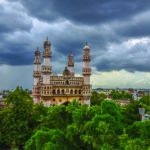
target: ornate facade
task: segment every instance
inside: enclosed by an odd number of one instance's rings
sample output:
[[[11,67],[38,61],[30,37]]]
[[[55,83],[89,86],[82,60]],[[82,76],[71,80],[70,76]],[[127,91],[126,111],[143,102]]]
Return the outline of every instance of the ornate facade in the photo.
[[[42,71],[41,68],[41,63],[40,52],[38,49],[35,51],[34,68],[33,76],[34,80],[34,83],[32,91],[35,103],[42,103],[46,106],[50,106],[59,105],[63,104],[66,105],[71,102],[74,98],[75,99],[80,103],[78,104],[87,104],[90,106],[91,89],[90,80],[91,72],[90,63],[91,59],[90,54],[90,49],[87,43],[84,47],[83,63],[82,76],[83,77],[76,77],[74,71],[74,57],[71,52],[68,58],[68,67],[65,67],[64,71],[63,71],[62,75],[57,75],[56,72],[53,76],[52,73],[52,67],[50,64],[50,60],[52,56],[51,49],[51,44],[48,40],[48,37],[47,39],[44,43],[43,60]]]

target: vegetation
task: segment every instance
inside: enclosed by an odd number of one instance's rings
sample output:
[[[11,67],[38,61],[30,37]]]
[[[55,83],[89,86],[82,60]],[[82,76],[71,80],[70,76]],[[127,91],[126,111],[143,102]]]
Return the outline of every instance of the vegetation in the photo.
[[[100,105],[101,102],[107,98],[106,94],[104,93],[100,93],[100,94],[95,91],[92,92],[91,101],[91,106],[96,105]]]
[[[148,97],[143,97],[140,101],[136,101],[132,100],[130,104],[126,106],[121,107],[113,101],[103,100],[105,99],[104,95],[100,95],[94,92],[91,99],[92,106],[89,109],[87,105],[80,105],[74,100],[70,105],[66,106],[61,105],[48,108],[41,104],[33,104],[33,99],[27,94],[29,93],[21,88],[17,87],[15,91],[9,94],[7,98],[7,106],[4,110],[0,111],[0,149],[3,150],[7,149],[18,150],[23,150],[21,149],[30,150],[85,150],[83,149],[90,150],[147,150],[150,145],[150,121],[141,122],[139,114],[138,109],[141,104],[144,106],[149,107]]]
[[[132,94],[126,93],[124,91],[120,92],[113,90],[110,94],[111,98],[112,96],[112,99],[116,100],[114,99],[132,99]]]

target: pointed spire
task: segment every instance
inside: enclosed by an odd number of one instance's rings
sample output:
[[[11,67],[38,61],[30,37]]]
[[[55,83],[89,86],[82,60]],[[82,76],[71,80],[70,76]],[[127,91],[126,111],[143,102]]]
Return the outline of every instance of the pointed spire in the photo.
[[[84,48],[82,49],[90,49],[88,45],[88,42],[86,42]]]
[[[39,47],[37,47],[37,51],[39,51]]]
[[[72,50],[71,49],[70,54],[72,54]]]
[[[72,52],[71,50],[69,56],[68,54],[69,58],[71,56],[73,56],[72,53]]]
[[[48,35],[46,40],[48,41]]]

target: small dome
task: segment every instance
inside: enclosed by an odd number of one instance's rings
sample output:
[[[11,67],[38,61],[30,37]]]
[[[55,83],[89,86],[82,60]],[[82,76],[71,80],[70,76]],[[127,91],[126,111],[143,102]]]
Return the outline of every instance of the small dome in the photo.
[[[64,77],[66,74],[67,76],[71,74],[70,73],[67,67],[65,67],[65,71],[64,69],[63,73]]]
[[[69,55],[70,58],[70,56],[73,57],[72,52],[72,50]]]
[[[40,55],[40,52],[38,48],[37,49],[35,52],[35,55]]]
[[[46,45],[50,46],[51,44],[48,40],[48,36],[46,40],[44,43],[44,45]]]
[[[86,46],[85,44],[84,49],[90,49],[87,42],[86,41]]]
[[[54,75],[55,76],[57,76],[56,72]]]

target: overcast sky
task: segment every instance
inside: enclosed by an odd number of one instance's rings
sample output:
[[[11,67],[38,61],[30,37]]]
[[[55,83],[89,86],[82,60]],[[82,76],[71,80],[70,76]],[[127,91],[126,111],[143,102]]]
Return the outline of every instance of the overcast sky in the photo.
[[[13,89],[18,85],[31,89],[33,84],[33,67],[34,51],[39,47],[40,51],[43,52],[43,44],[47,37],[47,35],[51,44],[52,57],[51,64],[53,68],[53,73],[61,74],[67,64],[68,54],[72,51],[75,61],[75,69],[77,75],[82,74],[81,70],[83,66],[82,58],[83,54],[83,48],[87,40],[91,51],[92,58],[91,63],[92,70],[91,83],[94,88],[100,87],[109,88],[114,88],[118,87],[123,88],[150,88],[150,0],[0,0],[0,89]]]

